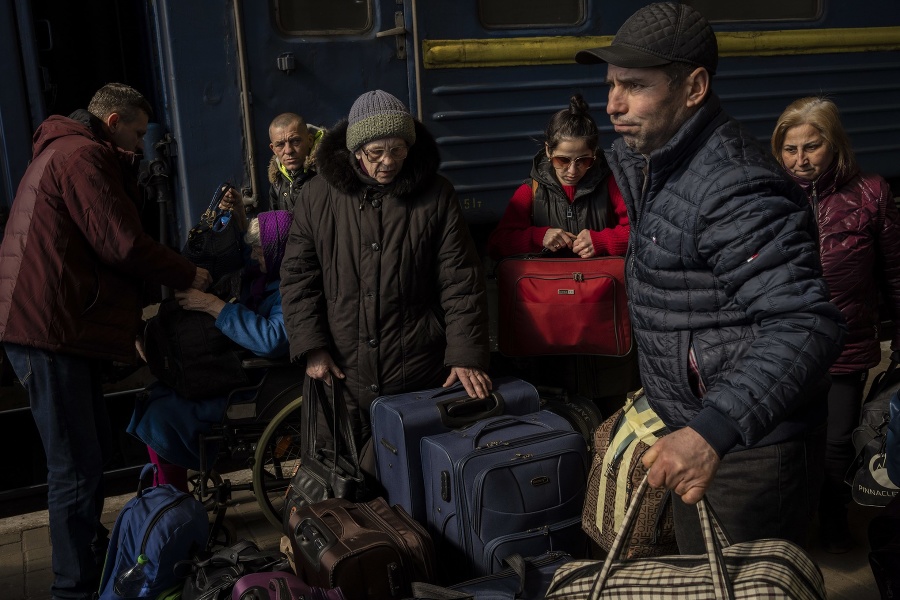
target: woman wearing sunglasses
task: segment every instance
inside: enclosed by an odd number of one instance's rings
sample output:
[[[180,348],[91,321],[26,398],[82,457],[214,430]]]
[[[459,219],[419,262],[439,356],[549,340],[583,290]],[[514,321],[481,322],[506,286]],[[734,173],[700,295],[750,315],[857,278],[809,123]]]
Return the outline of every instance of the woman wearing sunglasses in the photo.
[[[595,256],[624,255],[627,246],[629,227],[625,204],[602,153],[598,151],[599,133],[595,122],[589,113],[589,107],[580,94],[571,97],[569,107],[554,114],[546,129],[544,147],[534,156],[530,178],[517,189],[496,229],[489,238],[488,247],[491,256],[498,260],[511,255],[548,252],[554,256],[590,258]]]

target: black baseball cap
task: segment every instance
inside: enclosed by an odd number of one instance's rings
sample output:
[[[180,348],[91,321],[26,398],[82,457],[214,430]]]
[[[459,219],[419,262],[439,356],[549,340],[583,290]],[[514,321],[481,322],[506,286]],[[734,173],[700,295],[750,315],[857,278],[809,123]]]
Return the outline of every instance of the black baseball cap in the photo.
[[[698,11],[687,5],[671,2],[649,4],[636,12],[620,27],[610,46],[581,50],[576,55],[576,62],[583,64],[592,64],[604,62],[624,68],[638,68],[662,66],[674,62],[680,62],[703,67],[712,75],[716,71],[718,60],[718,48],[715,34],[707,21]]]

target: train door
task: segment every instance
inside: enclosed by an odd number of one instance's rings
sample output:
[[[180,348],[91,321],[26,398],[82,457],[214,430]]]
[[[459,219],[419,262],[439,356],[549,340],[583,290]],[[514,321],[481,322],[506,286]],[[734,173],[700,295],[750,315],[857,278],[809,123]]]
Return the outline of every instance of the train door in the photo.
[[[388,91],[409,105],[413,102],[408,76],[408,0],[285,0],[275,0],[271,3],[244,2],[243,30],[246,41],[255,128],[258,133],[255,145],[260,162],[260,181],[271,153],[268,147],[267,127],[273,116],[283,112],[297,112],[313,125],[330,126],[347,114],[352,103],[362,92],[375,89]]]

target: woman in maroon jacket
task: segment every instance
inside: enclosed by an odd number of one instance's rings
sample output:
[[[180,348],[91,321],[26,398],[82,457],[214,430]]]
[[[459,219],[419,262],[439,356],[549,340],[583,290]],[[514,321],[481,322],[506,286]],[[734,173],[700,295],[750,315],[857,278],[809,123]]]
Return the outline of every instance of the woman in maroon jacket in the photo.
[[[850,501],[850,491],[843,478],[854,457],[851,434],[858,422],[868,370],[880,362],[878,298],[882,289],[886,290],[894,318],[900,317],[900,216],[886,181],[881,176],[860,172],[837,108],[830,100],[808,96],[791,103],[778,120],[772,139],[772,151],[792,178],[806,191],[818,223],[821,261],[832,301],[841,311],[846,321],[848,331],[843,352],[831,367],[832,385],[829,397],[825,480],[819,508],[820,536],[827,552],[847,552],[851,547],[846,506]],[[892,350],[900,350],[900,328],[896,328],[891,346]]]

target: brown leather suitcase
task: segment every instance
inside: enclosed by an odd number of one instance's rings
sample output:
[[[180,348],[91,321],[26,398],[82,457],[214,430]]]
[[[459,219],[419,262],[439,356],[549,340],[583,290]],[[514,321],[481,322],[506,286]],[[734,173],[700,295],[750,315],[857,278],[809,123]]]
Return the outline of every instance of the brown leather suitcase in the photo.
[[[366,503],[355,503],[342,499],[329,499],[299,508],[289,518],[290,534],[297,574],[312,586],[332,588],[339,586],[347,598],[365,598],[369,600],[405,599],[411,595],[411,585],[413,581],[435,582],[434,546],[428,532],[399,506],[390,507],[382,497]]]

